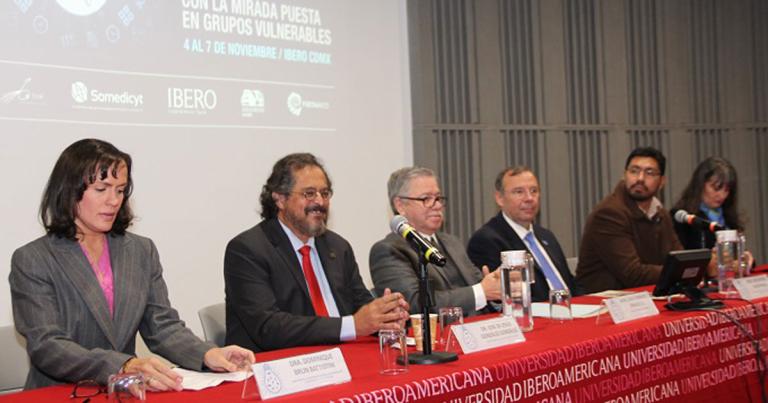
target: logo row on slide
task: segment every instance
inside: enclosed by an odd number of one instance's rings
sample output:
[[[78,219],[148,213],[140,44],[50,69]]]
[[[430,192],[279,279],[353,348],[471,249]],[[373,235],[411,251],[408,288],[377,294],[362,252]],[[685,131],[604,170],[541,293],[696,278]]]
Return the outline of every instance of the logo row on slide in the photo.
[[[239,116],[246,118],[253,117],[263,113],[283,110],[294,116],[300,116],[308,110],[328,110],[332,107],[329,99],[319,99],[319,95],[308,96],[297,90],[271,92],[253,88],[242,88],[235,91],[227,91],[226,98],[233,98],[239,95],[239,100],[227,99],[226,105],[239,105]],[[73,81],[69,87],[72,108],[98,110],[139,112],[143,111],[149,100],[144,92],[104,85],[92,85],[82,81]],[[221,90],[202,87],[170,86],[165,88],[165,96],[164,105],[168,113],[174,115],[204,115],[221,107]],[[32,78],[27,77],[17,88],[0,93],[0,108],[4,105],[45,105],[49,103],[45,93],[36,90]],[[277,105],[277,109],[267,108],[271,105]],[[158,99],[153,99],[153,104],[159,104]],[[153,90],[153,95],[159,92]]]

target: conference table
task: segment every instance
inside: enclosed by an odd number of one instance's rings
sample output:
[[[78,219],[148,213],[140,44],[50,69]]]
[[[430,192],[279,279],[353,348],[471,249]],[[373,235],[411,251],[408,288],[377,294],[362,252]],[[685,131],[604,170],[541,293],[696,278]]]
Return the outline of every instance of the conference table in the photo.
[[[663,301],[656,301],[661,314],[615,325],[608,315],[561,322],[536,317],[534,330],[525,333],[525,342],[459,356],[457,361],[440,365],[410,366],[407,373],[394,376],[379,375],[378,342],[374,336],[339,345],[352,377],[352,382],[310,390],[271,400],[278,401],[317,402],[324,401],[351,403],[424,401],[473,402],[650,402],[667,400],[707,402],[745,402],[761,400],[761,370],[753,345],[725,315],[715,312],[678,312],[665,310]],[[727,300],[724,312],[738,321],[758,339],[762,352],[768,351],[768,298],[753,301]],[[201,391],[149,393],[147,400],[158,402],[212,402],[241,401],[242,382],[232,382]],[[0,402],[71,402],[85,399],[70,399],[71,384],[0,396]],[[334,346],[313,346],[288,349],[257,354],[257,361],[265,361],[328,349]],[[574,298],[574,303],[599,304],[602,298],[586,296]],[[90,402],[107,401],[103,394],[91,398]],[[470,320],[484,320],[497,315],[484,315]],[[650,291],[652,287],[645,287],[637,291]]]

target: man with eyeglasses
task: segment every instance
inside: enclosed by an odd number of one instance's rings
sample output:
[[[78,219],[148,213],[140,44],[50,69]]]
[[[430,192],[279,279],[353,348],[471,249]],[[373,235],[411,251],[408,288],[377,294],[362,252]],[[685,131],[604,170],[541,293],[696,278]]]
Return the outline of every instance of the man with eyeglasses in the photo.
[[[662,266],[668,252],[682,249],[674,230],[670,216],[656,196],[667,180],[664,175],[666,160],[660,151],[650,147],[640,147],[632,151],[626,160],[624,175],[612,194],[608,196],[597,205],[589,216],[582,235],[576,281],[588,292],[630,288],[657,283]]]
[[[498,272],[490,273],[487,267],[480,270],[469,259],[460,240],[450,235],[440,231],[446,199],[441,193],[434,171],[419,167],[409,167],[398,170],[391,174],[388,183],[388,195],[392,211],[406,218],[411,226],[445,255],[447,262],[443,268],[429,264],[427,269],[434,307],[459,306],[467,316],[475,314],[489,306],[487,302],[500,299],[500,283]],[[419,262],[418,255],[401,236],[391,233],[372,247],[369,258],[372,279],[378,294],[388,289],[402,293],[409,304],[413,313],[421,312],[418,276],[416,272]]]
[[[277,162],[261,193],[262,222],[237,236],[227,245],[224,263],[226,310],[227,343],[247,346],[255,352],[302,345],[331,344],[352,340],[359,336],[371,334],[382,329],[402,329],[407,317],[408,305],[401,294],[383,290],[380,298],[374,299],[363,283],[350,244],[340,236],[326,228],[332,190],[330,181],[323,167],[311,153],[289,154]]]
[[[540,191],[538,180],[529,167],[520,166],[503,169],[497,176],[495,182],[495,200],[501,211],[474,233],[468,242],[467,253],[476,266],[498,267],[500,263],[500,252],[510,250],[526,250],[533,256],[535,263],[535,280],[531,287],[533,301],[548,301],[550,289],[568,290],[572,295],[580,295],[580,290],[576,285],[567,265],[567,261],[557,240],[552,232],[534,223],[539,211]]]

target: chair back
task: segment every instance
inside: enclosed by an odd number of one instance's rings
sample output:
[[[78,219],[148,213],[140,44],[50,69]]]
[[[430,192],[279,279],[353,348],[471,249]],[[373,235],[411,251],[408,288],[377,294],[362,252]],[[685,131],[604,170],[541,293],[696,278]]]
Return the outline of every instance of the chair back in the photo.
[[[202,308],[198,313],[203,329],[205,340],[212,342],[221,348],[225,345],[226,329],[226,324],[225,303],[219,303]]]
[[[14,326],[2,326],[0,329],[0,357],[2,357],[0,364],[0,394],[20,390],[24,386],[29,369],[29,359],[26,350],[26,341],[15,330]]]

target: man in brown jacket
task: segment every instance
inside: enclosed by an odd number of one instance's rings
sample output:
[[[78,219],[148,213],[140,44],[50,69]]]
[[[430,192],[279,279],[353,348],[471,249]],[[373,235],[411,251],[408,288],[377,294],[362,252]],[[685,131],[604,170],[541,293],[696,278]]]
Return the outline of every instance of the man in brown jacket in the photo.
[[[587,292],[597,292],[609,289],[622,289],[654,284],[658,280],[665,257],[670,251],[683,249],[674,231],[670,216],[655,196],[665,183],[665,158],[660,151],[649,147],[641,147],[632,151],[626,161],[623,180],[619,182],[614,191],[596,206],[588,218],[582,237],[577,270],[577,280]]]

